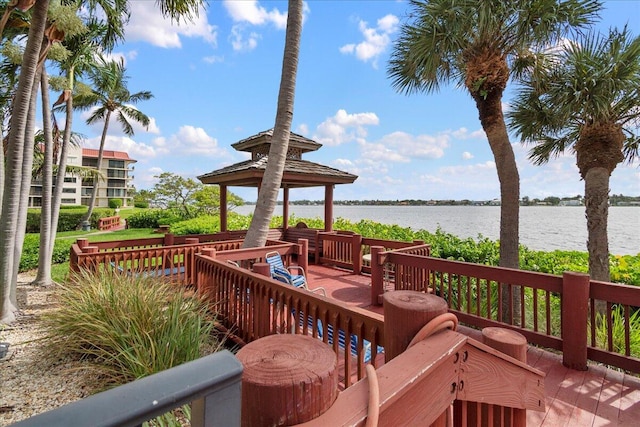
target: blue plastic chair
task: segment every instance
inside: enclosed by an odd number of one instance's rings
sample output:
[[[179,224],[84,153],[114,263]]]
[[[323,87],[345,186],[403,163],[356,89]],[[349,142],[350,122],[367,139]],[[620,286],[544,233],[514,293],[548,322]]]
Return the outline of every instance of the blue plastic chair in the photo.
[[[321,292],[323,296],[326,296],[326,290],[321,287],[310,289],[308,286],[305,274],[303,268],[299,266],[292,266],[288,268],[285,267],[281,256],[276,250],[265,254],[265,261],[269,264],[271,276],[274,279],[293,286],[297,288],[302,288],[311,292]],[[297,269],[301,274],[293,274],[290,269]]]
[[[318,338],[322,340],[324,336],[324,330],[322,321],[318,318],[314,325],[313,316],[305,316],[301,311],[300,328],[304,328],[304,318],[306,317],[307,325],[310,330],[316,329]],[[372,344],[367,340],[363,340],[363,361],[366,363],[370,362],[372,357]],[[349,349],[352,356],[357,357],[358,335],[351,335],[350,340]],[[342,329],[338,329],[338,346],[341,350],[346,351],[347,346],[345,333]],[[328,323],[327,330],[327,343],[332,346],[334,342],[334,330],[332,325]],[[377,345],[377,354],[384,353],[384,347]],[[291,310],[294,317],[296,315],[295,310]]]

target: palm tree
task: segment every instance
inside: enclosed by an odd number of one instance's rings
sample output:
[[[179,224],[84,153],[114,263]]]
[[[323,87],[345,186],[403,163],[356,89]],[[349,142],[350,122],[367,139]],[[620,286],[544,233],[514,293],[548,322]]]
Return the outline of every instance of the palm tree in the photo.
[[[417,92],[436,93],[441,85],[450,82],[466,88],[476,104],[481,124],[485,132],[495,160],[500,185],[501,205],[500,232],[500,266],[519,268],[519,176],[514,154],[509,138],[502,110],[503,93],[511,76],[517,78],[519,67],[530,59],[530,48],[555,41],[571,28],[591,23],[601,6],[599,1],[585,0],[550,1],[546,0],[516,0],[512,1],[492,0],[409,0],[414,9],[410,16],[412,23],[403,24],[401,34],[395,43],[388,69],[395,88],[408,94]]]
[[[591,34],[578,41],[567,44],[538,64],[531,79],[524,83],[508,116],[514,129],[524,142],[533,144],[528,157],[536,164],[543,164],[567,150],[575,152],[580,175],[585,183],[585,202],[588,233],[589,271],[593,280],[610,281],[607,226],[610,176],[618,164],[624,160],[631,161],[639,155],[640,136],[634,132],[640,119],[640,37],[632,38],[626,27],[622,32],[612,29],[607,37]]]
[[[5,172],[0,227],[0,321],[8,323],[15,319],[15,311],[17,307],[17,299],[15,294],[17,265],[20,258],[15,256],[15,250],[21,198],[28,198],[28,193],[22,192],[22,171],[25,154],[29,147],[33,150],[32,141],[26,141],[25,136],[27,132],[29,108],[32,104],[33,88],[39,73],[38,69],[41,47],[47,20],[48,0],[41,0],[34,5],[30,28],[22,64],[18,85],[12,110],[8,139],[9,143],[5,163]]]
[[[36,80],[40,75],[38,69],[44,58],[41,51],[47,24],[47,12],[50,0],[38,0],[33,3],[30,25],[14,102],[11,109],[10,129],[7,137],[8,149],[3,164],[1,184],[3,188],[0,215],[0,321],[8,323],[14,320],[17,307],[15,295],[17,283],[17,264],[21,253],[16,254],[17,227],[25,220],[20,217],[26,215],[26,209],[21,211],[20,206],[24,206],[28,197],[28,184],[22,182],[24,175],[20,173],[24,167],[23,160],[26,153],[28,159],[33,153],[33,145],[26,136],[33,131],[26,129],[29,125],[28,116],[30,107],[36,105],[30,101],[34,93],[33,87],[37,85]],[[200,7],[205,3],[201,0],[156,0],[163,14],[175,19],[182,17],[189,19],[198,13]],[[128,13],[120,14],[116,6],[126,4],[126,0],[86,0],[82,2],[90,12],[98,9],[108,17],[124,19],[128,18]],[[31,3],[27,0],[12,3],[19,3],[21,9],[24,3]]]
[[[302,0],[289,0],[287,24],[283,63],[275,124],[268,156],[268,161],[259,192],[257,203],[251,223],[242,247],[253,247],[264,246],[266,242],[270,220],[276,205],[283,174],[288,146],[293,114],[298,61],[302,28]]]
[[[403,24],[400,35],[395,43],[388,69],[394,88],[405,93],[424,92],[437,92],[441,84],[452,82],[467,89],[478,109],[480,122],[485,132],[495,160],[500,187],[501,208],[500,219],[500,266],[519,269],[519,175],[502,110],[502,98],[510,77],[519,78],[522,67],[534,59],[530,49],[557,40],[572,28],[578,28],[592,22],[601,6],[598,0],[568,0],[564,1],[532,0],[503,1],[499,0],[410,0],[413,7],[412,23]],[[512,295],[506,284],[503,288],[502,309],[502,321],[511,322],[520,317],[519,288],[515,286]]]
[[[143,91],[131,94],[127,88],[127,78],[123,60],[117,61],[107,61],[102,58],[100,66],[90,73],[90,79],[93,85],[92,92],[77,94],[74,98],[76,109],[85,110],[97,107],[86,121],[90,125],[104,120],[97,162],[98,169],[102,162],[105,142],[111,117],[114,113],[126,136],[134,136],[134,131],[130,121],[132,120],[148,127],[150,121],[148,116],[127,104],[135,104],[140,101],[150,99],[154,96],[148,91]],[[84,221],[89,220],[93,211],[97,196],[98,180],[94,179],[92,193],[87,212],[83,218]]]

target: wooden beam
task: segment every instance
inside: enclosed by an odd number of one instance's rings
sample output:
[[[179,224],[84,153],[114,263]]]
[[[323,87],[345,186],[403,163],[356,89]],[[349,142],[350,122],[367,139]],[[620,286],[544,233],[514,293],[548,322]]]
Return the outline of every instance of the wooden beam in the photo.
[[[332,231],[333,213],[333,184],[325,186],[325,201],[324,209],[325,231],[328,232]]]
[[[226,185],[220,185],[219,198],[220,196],[220,231],[223,232],[227,231],[227,217],[228,213],[227,210],[228,206],[227,199],[227,195],[228,189]]]

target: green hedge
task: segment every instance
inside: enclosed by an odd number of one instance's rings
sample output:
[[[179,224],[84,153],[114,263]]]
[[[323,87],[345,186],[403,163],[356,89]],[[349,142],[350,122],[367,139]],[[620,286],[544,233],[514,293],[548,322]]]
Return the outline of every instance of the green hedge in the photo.
[[[59,232],[72,231],[79,228],[82,217],[87,213],[87,206],[82,206],[80,207],[73,207],[60,209],[57,230]],[[39,233],[40,229],[40,223],[41,213],[40,209],[29,209],[27,213],[27,220],[26,233]],[[116,213],[112,209],[106,208],[96,208],[92,213],[90,220],[92,228],[98,228],[98,219],[112,216]]]

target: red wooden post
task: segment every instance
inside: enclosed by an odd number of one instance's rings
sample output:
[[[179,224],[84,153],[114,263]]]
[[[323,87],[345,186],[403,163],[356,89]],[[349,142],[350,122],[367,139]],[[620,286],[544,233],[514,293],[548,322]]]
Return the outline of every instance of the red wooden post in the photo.
[[[201,249],[201,253],[204,257],[205,256],[212,258],[216,258],[216,249],[214,248],[203,248]]]
[[[96,272],[98,266],[97,261],[94,256],[89,256],[84,259],[88,261],[86,262],[85,267],[86,268],[94,272]],[[85,246],[83,249],[83,253],[90,254],[96,254],[99,252],[99,248],[96,246]]]
[[[286,231],[289,226],[289,188],[285,186],[283,188],[283,221],[282,226],[283,232],[287,233],[286,232]]]
[[[354,234],[352,237],[352,251],[353,273],[359,275],[362,271],[362,236],[358,234]]]
[[[565,272],[563,276],[562,305],[561,309],[562,313],[562,337],[563,365],[571,369],[580,370],[587,370],[587,330],[589,310],[590,275],[586,274],[573,272]]]
[[[227,185],[220,185],[220,189],[219,193],[220,197],[220,232],[227,232],[227,218],[228,214],[227,203]]]
[[[298,264],[304,271],[306,276],[308,273],[308,260],[309,262],[308,253],[308,249],[309,243],[308,239],[299,238],[298,241],[299,249],[298,260]],[[308,281],[308,276],[307,279]]]
[[[78,238],[76,242],[79,248],[79,249],[83,250],[85,247],[89,245],[88,239],[86,238]]]
[[[267,263],[255,263],[253,266],[253,271],[257,274],[259,274],[264,276],[271,277],[270,269],[270,265]]]
[[[338,384],[337,357],[331,348],[319,340],[305,335],[275,334],[253,341],[238,351],[237,356],[244,368],[242,378],[242,426],[254,427],[280,425],[293,425],[309,421],[319,416],[328,410],[338,396]]]
[[[164,235],[163,247],[164,246],[173,246],[174,244],[174,236],[172,233],[168,233]]]
[[[483,343],[501,352],[518,360],[526,363],[527,359],[527,341],[525,337],[518,332],[504,328],[492,327],[487,327],[482,330],[482,339]],[[504,425],[510,425],[514,427],[526,427],[526,410],[522,409],[513,409],[511,414],[502,407],[494,407],[494,421],[498,423],[502,417]],[[512,416],[511,422],[509,422],[509,416]],[[468,419],[469,423],[473,422]]]
[[[378,263],[378,255],[384,251],[384,247],[380,246],[371,246],[371,305],[381,305],[379,298],[384,292],[384,266]]]
[[[325,185],[325,202],[324,209],[325,223],[325,227],[324,229],[327,233],[333,230],[332,226],[333,216],[333,185]]]
[[[185,238],[185,244],[198,244],[199,242],[199,238],[189,237],[187,238]]]
[[[384,321],[385,343],[385,361],[388,362],[406,350],[411,341],[424,325],[437,316],[448,312],[447,302],[438,296],[415,291],[394,291],[385,293],[383,297],[385,322]]]
[[[445,300],[437,296],[414,291],[394,291],[383,294],[385,320],[384,324],[385,340],[385,362],[388,362],[406,350],[414,336],[431,320],[440,315],[448,312],[448,306]],[[430,427],[446,426],[447,412],[444,412]]]

